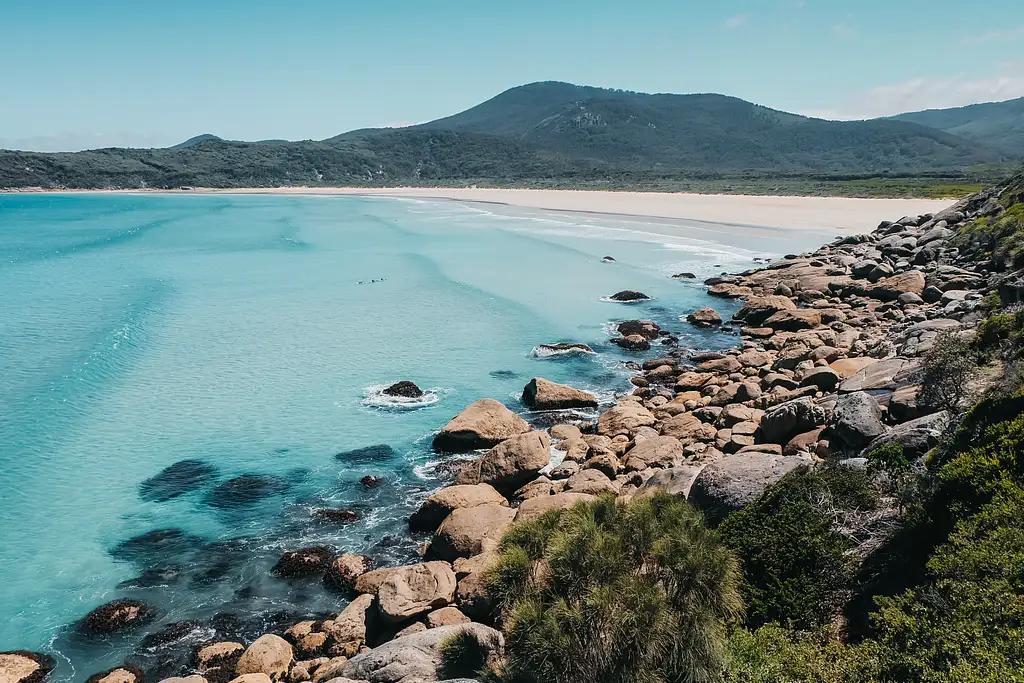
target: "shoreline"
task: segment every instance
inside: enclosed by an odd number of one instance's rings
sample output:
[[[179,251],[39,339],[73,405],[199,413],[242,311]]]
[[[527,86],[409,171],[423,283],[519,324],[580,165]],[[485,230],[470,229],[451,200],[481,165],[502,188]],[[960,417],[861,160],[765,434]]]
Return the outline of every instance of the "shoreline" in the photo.
[[[865,230],[896,215],[917,215],[942,211],[956,203],[957,199],[895,199],[769,195],[715,194],[589,190],[394,187],[382,188],[335,187],[280,187],[276,188],[197,188],[185,190],[52,190],[36,189],[16,191],[10,194],[85,194],[329,196],[437,201],[449,201],[472,206],[518,210],[530,210],[618,218],[629,221],[675,222],[690,221],[753,228],[786,229],[848,234]]]

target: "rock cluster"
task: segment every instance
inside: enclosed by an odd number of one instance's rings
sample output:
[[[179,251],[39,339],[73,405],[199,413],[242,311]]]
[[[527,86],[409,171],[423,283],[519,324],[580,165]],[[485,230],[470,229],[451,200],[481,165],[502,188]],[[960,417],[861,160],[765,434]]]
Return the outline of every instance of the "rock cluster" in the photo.
[[[937,215],[914,216],[882,224],[872,233],[839,238],[813,252],[788,257],[755,270],[705,281],[710,295],[743,301],[730,324],[742,337],[737,347],[725,352],[687,353],[679,348],[636,365],[635,388],[587,425],[560,424],[539,431],[498,401],[483,399],[468,406],[437,433],[433,447],[442,452],[485,451],[465,463],[452,485],[432,493],[409,520],[412,530],[431,535],[419,564],[374,569],[371,559],[318,546],[286,552],[274,571],[281,577],[320,575],[352,599],[338,615],[296,623],[281,636],[269,633],[249,644],[211,641],[196,650],[194,673],[180,680],[192,683],[320,683],[437,681],[441,675],[439,646],[458,633],[474,638],[488,658],[501,656],[502,634],[490,627],[494,614],[485,589],[485,572],[494,565],[498,540],[510,525],[608,493],[626,498],[662,491],[689,499],[713,522],[746,505],[788,472],[832,459],[858,458],[885,443],[899,443],[911,455],[922,455],[934,445],[948,417],[919,404],[920,360],[942,330],[969,331],[980,321],[979,301],[1002,285],[949,243],[959,224],[998,208],[972,199]],[[594,395],[537,377],[524,387],[522,403],[537,411],[597,407]],[[83,623],[102,634],[128,628],[153,616],[145,604],[120,601],[96,609]],[[13,683],[34,683],[48,672],[45,658],[31,653],[0,653],[0,672]],[[618,322],[616,344],[640,352],[668,334],[650,319]],[[718,327],[723,321],[714,309],[700,309],[683,318],[700,327]],[[138,683],[110,670],[104,683]],[[612,300],[631,301],[647,298],[636,292],[619,292]]]

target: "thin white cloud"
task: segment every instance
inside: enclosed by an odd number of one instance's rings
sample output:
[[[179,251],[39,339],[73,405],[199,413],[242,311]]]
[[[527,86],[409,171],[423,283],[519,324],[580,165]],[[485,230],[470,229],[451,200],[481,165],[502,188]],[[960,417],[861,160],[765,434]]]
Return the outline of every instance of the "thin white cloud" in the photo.
[[[1024,63],[1018,62],[1000,63],[1000,72],[990,76],[971,78],[961,75],[939,78],[916,78],[901,83],[881,85],[847,98],[845,102],[834,108],[802,111],[805,115],[840,120],[863,119],[894,115],[904,112],[958,107],[976,103],[1008,100],[1024,96]]]
[[[958,43],[965,45],[973,45],[1024,39],[1024,26],[1012,27],[994,30],[979,34],[970,35],[965,35],[959,38]]]
[[[130,133],[75,133],[61,132],[17,138],[8,138],[0,137],[0,149],[48,152],[67,152],[114,147],[130,147],[141,148],[164,147],[184,141],[187,136],[180,139],[173,139],[165,135]]]
[[[748,17],[745,13],[728,18],[724,23],[724,27],[727,29],[736,29],[748,23]]]

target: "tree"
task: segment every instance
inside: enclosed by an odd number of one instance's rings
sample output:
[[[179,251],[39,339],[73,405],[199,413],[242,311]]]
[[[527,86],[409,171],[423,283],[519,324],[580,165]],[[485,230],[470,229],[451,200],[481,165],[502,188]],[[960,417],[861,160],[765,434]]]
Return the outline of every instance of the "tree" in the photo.
[[[663,493],[626,504],[609,495],[564,511],[554,511],[511,529],[501,541],[499,561],[489,576],[488,588],[498,607],[506,639],[506,659],[496,675],[503,681],[558,683],[644,683],[658,681],[692,683],[721,680],[728,622],[741,614],[738,564],[713,531],[705,527],[701,515],[685,502]]]

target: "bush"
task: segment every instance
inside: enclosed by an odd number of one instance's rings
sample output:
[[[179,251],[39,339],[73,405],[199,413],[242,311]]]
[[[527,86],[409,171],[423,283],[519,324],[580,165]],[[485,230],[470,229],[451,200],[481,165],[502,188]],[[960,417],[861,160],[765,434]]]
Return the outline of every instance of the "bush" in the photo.
[[[488,659],[491,649],[480,642],[473,632],[464,630],[455,634],[441,643],[439,647],[440,659],[439,674],[445,679],[470,678],[487,674]]]
[[[725,542],[739,555],[744,576],[743,594],[747,607],[747,624],[756,626],[775,621],[805,629],[819,626],[829,621],[841,606],[850,583],[852,566],[847,553],[854,545],[854,539],[842,532],[838,522],[846,512],[868,510],[878,505],[867,474],[846,468],[833,468],[820,471],[798,470],[787,475],[746,508],[729,515],[719,529]]]
[[[974,392],[974,383],[978,370],[978,359],[977,354],[970,341],[952,331],[944,331],[937,336],[932,347],[927,351],[922,359],[922,388],[917,401],[923,406],[947,411],[952,419],[958,416],[963,410]]]
[[[488,589],[499,609],[506,638],[506,660],[496,674],[501,680],[554,683],[637,683],[649,681],[719,681],[723,665],[727,623],[740,615],[739,574],[735,557],[720,542],[716,533],[706,528],[699,513],[682,500],[661,494],[625,504],[610,496],[563,511],[553,511],[527,523],[516,525],[501,540],[498,563],[488,576]]]
[[[817,632],[811,633],[788,630],[776,624],[768,624],[754,631],[738,629],[730,636],[724,680],[728,683],[802,683],[810,681],[825,683],[861,683],[878,679],[876,673],[880,668],[873,646],[847,647]]]

